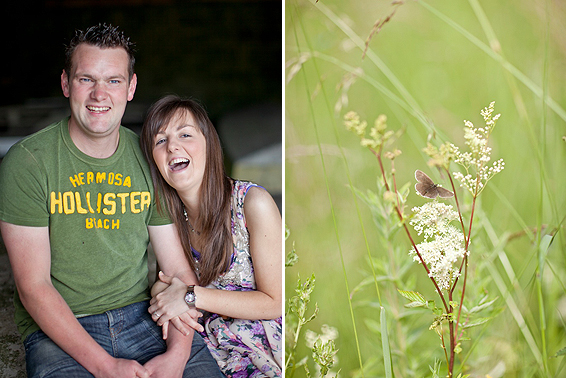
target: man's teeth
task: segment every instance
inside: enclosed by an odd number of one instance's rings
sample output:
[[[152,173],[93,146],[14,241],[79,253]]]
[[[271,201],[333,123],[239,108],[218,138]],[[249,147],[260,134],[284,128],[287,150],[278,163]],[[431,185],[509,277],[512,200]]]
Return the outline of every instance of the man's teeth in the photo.
[[[110,107],[101,107],[91,106],[87,106],[87,109],[91,111],[97,112],[101,112],[110,110]]]
[[[177,158],[170,161],[169,165],[171,166],[180,163],[188,163],[189,161],[188,159],[184,158]]]

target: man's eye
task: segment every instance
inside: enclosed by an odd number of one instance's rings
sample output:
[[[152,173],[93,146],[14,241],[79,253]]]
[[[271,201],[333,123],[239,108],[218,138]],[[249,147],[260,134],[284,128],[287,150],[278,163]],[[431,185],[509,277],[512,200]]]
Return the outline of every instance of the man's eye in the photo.
[[[91,79],[87,78],[81,78],[80,77],[79,82],[84,83],[88,83],[92,81]]]
[[[120,82],[120,80],[110,80],[110,83],[113,84],[119,84]]]

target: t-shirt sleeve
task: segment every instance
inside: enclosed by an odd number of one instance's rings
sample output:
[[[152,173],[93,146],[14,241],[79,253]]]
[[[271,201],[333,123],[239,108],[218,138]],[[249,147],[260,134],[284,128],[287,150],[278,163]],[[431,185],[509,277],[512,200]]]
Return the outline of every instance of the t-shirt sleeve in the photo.
[[[158,196],[154,194],[152,205],[152,211],[148,226],[156,226],[165,225],[173,223],[170,214],[164,201],[161,202],[161,205],[159,211],[156,205],[158,200],[157,198],[162,198],[162,196]]]
[[[13,224],[25,226],[40,227],[49,226],[49,215],[46,188],[48,179],[40,164],[28,150],[22,144],[18,143],[11,148],[0,164],[0,220]]]

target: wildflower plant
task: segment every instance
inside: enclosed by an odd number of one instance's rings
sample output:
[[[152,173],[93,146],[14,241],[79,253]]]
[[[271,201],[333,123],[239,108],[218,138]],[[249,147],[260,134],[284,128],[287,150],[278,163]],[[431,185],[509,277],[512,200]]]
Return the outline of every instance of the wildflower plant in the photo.
[[[360,119],[358,113],[350,112],[344,116],[345,127],[360,137],[361,145],[367,148],[376,156],[381,174],[380,185],[383,189],[383,202],[391,204],[389,215],[397,218],[397,224],[405,233],[411,245],[409,253],[413,260],[422,265],[442,304],[438,308],[433,300],[428,300],[420,292],[397,289],[399,293],[411,302],[405,305],[410,308],[421,307],[431,310],[434,316],[430,329],[435,331],[440,338],[446,361],[447,377],[453,378],[456,354],[462,351],[461,341],[468,339],[463,330],[484,323],[490,318],[478,318],[476,313],[490,306],[496,301],[483,297],[480,304],[468,310],[464,303],[467,281],[473,219],[477,199],[491,179],[505,167],[502,158],[492,163],[491,152],[488,141],[500,115],[494,115],[494,101],[480,112],[485,122],[485,127],[476,127],[469,121],[464,121],[464,137],[467,148],[465,152],[449,141],[437,147],[430,143],[423,150],[429,157],[428,165],[437,168],[448,178],[453,194],[453,199],[430,198],[424,205],[413,207],[409,216],[405,214],[408,195],[408,186],[397,189],[395,160],[402,152],[391,147],[397,134],[387,128],[385,115],[379,116],[371,130],[367,133],[367,122]],[[469,215],[463,213],[458,192],[459,187],[472,197]],[[390,161],[390,170],[385,169],[384,158]],[[443,197],[451,197],[451,192],[443,189]],[[426,176],[432,189],[439,187]],[[451,172],[454,165],[462,169]],[[434,372],[440,369],[435,361]],[[455,205],[443,201],[453,201]]]
[[[302,283],[299,277],[295,290],[295,295],[288,299],[285,320],[285,336],[286,340],[285,361],[285,376],[290,378],[294,376],[295,371],[299,367],[303,368],[308,378],[312,376],[307,364],[308,356],[300,357],[297,351],[300,339],[306,325],[317,317],[319,312],[317,304],[310,315],[308,314],[311,295],[314,290],[316,279],[314,273]],[[322,328],[322,334],[318,335],[314,332],[307,329],[304,333],[306,346],[312,351],[312,357],[316,365],[317,372],[316,377],[325,377],[332,373],[331,369],[335,365],[337,349],[334,341],[338,336],[338,331],[332,327],[325,325]],[[292,250],[287,254],[285,267],[292,267],[299,259],[293,244]],[[289,238],[290,232],[286,226],[285,233],[285,239]],[[334,373],[335,378],[338,373]]]

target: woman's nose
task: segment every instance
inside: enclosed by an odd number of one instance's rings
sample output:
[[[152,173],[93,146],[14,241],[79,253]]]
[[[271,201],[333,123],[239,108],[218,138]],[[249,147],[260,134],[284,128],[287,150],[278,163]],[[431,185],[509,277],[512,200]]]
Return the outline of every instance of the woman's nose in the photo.
[[[168,141],[167,147],[169,152],[173,152],[179,149],[177,141],[176,141],[173,139],[172,139]]]

